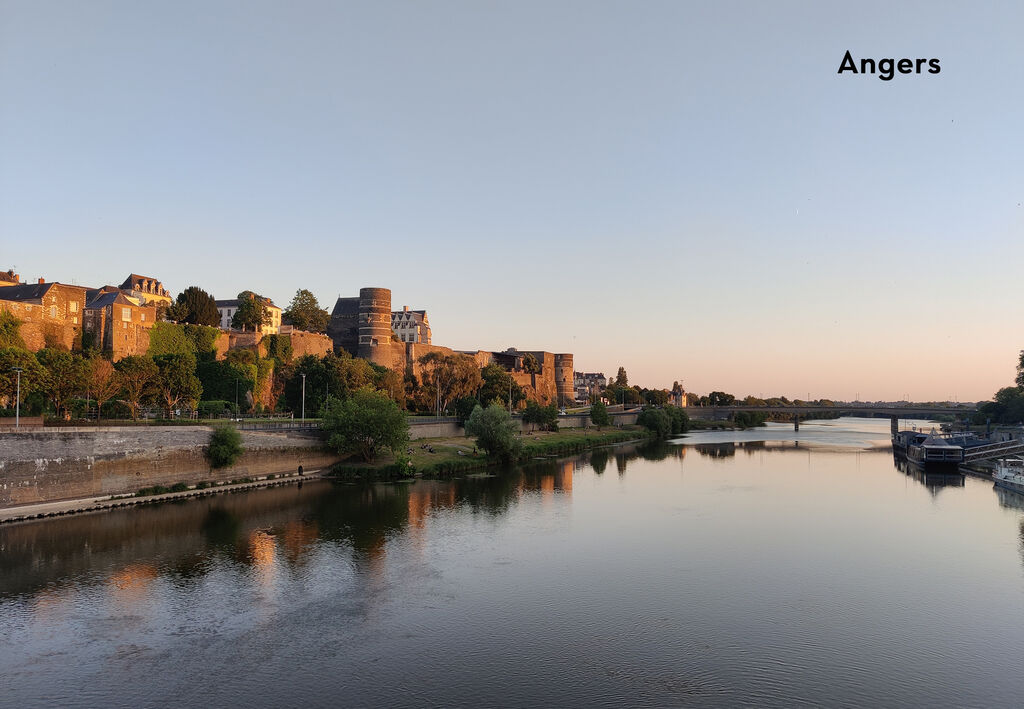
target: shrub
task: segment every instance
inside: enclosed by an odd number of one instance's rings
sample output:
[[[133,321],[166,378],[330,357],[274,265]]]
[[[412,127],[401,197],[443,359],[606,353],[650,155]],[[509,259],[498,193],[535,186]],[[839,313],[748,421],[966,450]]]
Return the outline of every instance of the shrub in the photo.
[[[237,429],[232,426],[220,426],[211,435],[210,442],[206,450],[206,456],[212,468],[220,468],[228,466],[236,462],[242,453],[241,436]]]
[[[369,388],[355,390],[344,400],[331,399],[325,407],[320,428],[327,436],[328,445],[339,453],[356,453],[366,462],[372,462],[380,451],[388,448],[397,454],[409,441],[409,426],[405,415],[394,401],[384,394]]]
[[[178,482],[171,486],[169,489],[170,492],[180,492],[187,491],[189,488],[188,484],[184,482]]]
[[[606,406],[602,401],[597,401],[591,405],[591,415],[590,415],[592,423],[598,427],[606,426],[611,424],[611,418]]]
[[[529,400],[523,413],[523,421],[526,423],[538,424],[543,430],[558,431],[558,407],[553,403],[548,406],[542,406],[535,401]]]
[[[671,406],[665,409],[665,410],[670,419],[671,425],[671,431],[672,435],[678,435],[687,432],[689,428],[689,418],[687,414],[682,408]]]

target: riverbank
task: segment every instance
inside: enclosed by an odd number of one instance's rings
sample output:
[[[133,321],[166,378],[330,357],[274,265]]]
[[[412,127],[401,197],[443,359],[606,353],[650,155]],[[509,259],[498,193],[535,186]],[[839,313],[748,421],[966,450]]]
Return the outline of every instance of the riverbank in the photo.
[[[70,515],[100,512],[120,508],[193,498],[286,485],[323,477],[325,468],[302,473],[291,471],[270,474],[261,478],[196,484],[179,491],[147,495],[131,494],[74,499],[25,505],[0,509],[0,524],[5,524]]]
[[[475,446],[475,439],[464,436],[416,440],[398,461],[392,454],[383,455],[372,463],[345,460],[335,464],[331,469],[330,476],[346,480],[391,480],[415,477],[430,478],[445,478],[480,470],[498,464]],[[650,439],[650,432],[639,426],[632,425],[608,430],[584,429],[572,429],[555,432],[535,432],[522,434],[520,438],[523,445],[521,453],[515,462],[522,463],[538,458],[571,454],[606,445]]]

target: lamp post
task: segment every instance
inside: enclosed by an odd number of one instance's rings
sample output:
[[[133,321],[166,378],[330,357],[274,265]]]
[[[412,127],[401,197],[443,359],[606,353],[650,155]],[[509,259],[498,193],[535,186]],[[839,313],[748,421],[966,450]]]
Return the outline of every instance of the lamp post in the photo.
[[[306,373],[301,373],[302,381],[302,395],[301,414],[302,422],[304,425],[305,417],[305,395]]]
[[[239,380],[236,376],[235,397],[235,418],[239,418],[238,401],[238,388]]]
[[[10,370],[16,372],[17,378],[16,408],[16,430],[20,429],[20,375],[24,368],[18,367],[12,367]]]

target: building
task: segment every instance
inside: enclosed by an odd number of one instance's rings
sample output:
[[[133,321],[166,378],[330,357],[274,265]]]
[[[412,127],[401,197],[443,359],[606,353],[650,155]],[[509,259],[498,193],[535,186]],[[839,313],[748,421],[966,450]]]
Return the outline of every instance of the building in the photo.
[[[85,338],[94,346],[110,354],[113,362],[132,355],[143,355],[148,351],[150,341],[149,332],[156,321],[156,305],[141,305],[136,299],[130,298],[118,289],[107,288],[90,292],[95,294],[86,306],[84,312],[84,328]]]
[[[12,268],[7,271],[0,271],[0,287],[4,286],[19,285],[21,284],[19,274],[15,273]]]
[[[410,310],[408,306],[403,306],[403,311],[392,311],[391,316],[391,329],[398,337],[402,343],[431,344],[431,333],[428,318],[425,310]]]
[[[573,372],[575,400],[583,402],[589,401],[591,394],[601,394],[607,387],[607,379],[603,373],[595,373]]]
[[[157,279],[136,274],[131,274],[119,287],[124,294],[137,300],[144,305],[164,306],[169,305],[172,301],[171,295]]]
[[[282,309],[274,304],[269,298],[264,298],[266,313],[266,318],[260,332],[265,335],[279,334],[281,326]],[[220,328],[227,330],[232,329],[232,320],[238,309],[239,299],[215,300],[220,318]]]
[[[22,321],[19,332],[27,347],[34,352],[53,345],[71,349],[78,349],[81,345],[82,321],[86,301],[87,288],[54,282],[48,283],[40,278],[38,283],[0,286],[0,308]]]

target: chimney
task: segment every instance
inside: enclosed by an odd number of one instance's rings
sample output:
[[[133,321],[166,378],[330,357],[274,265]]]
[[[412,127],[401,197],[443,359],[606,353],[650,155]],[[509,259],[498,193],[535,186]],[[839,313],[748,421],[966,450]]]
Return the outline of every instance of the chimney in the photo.
[[[46,282],[44,278],[43,277],[39,277],[37,282],[39,283],[37,284],[43,284]]]
[[[404,307],[403,305],[403,312],[409,312],[409,306],[405,305]]]

